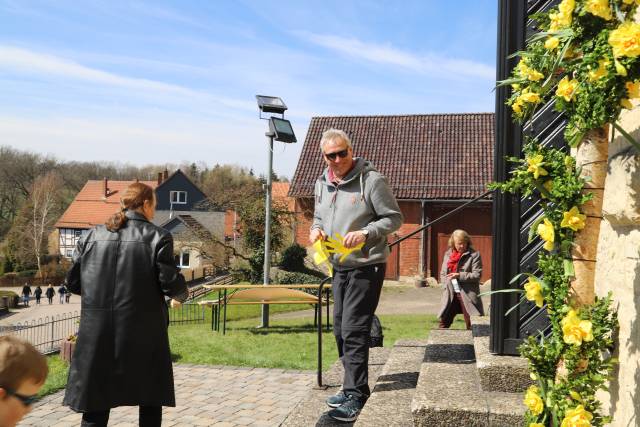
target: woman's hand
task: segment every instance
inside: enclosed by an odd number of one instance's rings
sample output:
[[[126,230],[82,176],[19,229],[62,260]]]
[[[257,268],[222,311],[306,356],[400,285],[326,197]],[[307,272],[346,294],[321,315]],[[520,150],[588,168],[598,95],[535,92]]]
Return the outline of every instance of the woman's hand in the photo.
[[[460,274],[460,273],[457,272],[447,273],[447,278],[451,279],[455,278],[459,278]]]
[[[182,303],[174,299],[171,299],[170,303],[170,307],[173,308],[178,308],[182,306]]]

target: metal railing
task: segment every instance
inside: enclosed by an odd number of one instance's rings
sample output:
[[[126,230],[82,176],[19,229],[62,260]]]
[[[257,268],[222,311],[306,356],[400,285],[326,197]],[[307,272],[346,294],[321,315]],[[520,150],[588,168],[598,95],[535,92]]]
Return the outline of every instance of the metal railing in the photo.
[[[77,311],[76,312],[58,315],[50,317],[40,318],[36,320],[21,322],[12,325],[0,326],[0,335],[12,335],[27,341],[36,347],[41,353],[46,354],[59,351],[62,341],[72,335],[77,334],[79,325],[80,314]]]
[[[205,323],[205,306],[200,305],[198,304],[186,303],[177,308],[168,308],[169,316],[169,324],[172,325],[184,324]]]
[[[228,274],[227,275],[219,276],[213,279],[199,285],[193,287],[189,289],[189,295],[186,301],[189,302],[209,293],[210,289],[204,287],[203,285],[226,285],[233,284],[235,280],[232,275]]]

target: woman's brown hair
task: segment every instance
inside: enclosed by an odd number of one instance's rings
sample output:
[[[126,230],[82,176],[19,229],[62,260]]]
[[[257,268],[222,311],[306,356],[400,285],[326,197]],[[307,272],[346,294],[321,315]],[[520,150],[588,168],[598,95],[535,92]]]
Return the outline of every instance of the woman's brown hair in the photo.
[[[113,215],[106,221],[105,226],[109,231],[116,232],[126,224],[127,220],[125,213],[128,210],[134,210],[142,208],[146,200],[148,201],[154,202],[155,199],[154,190],[147,185],[139,182],[136,182],[127,187],[121,199],[121,210]]]

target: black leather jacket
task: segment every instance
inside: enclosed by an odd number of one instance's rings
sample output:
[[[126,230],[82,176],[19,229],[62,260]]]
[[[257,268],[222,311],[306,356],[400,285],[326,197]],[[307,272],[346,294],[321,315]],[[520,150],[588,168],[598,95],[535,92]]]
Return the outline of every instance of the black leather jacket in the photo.
[[[152,224],[141,214],[129,210],[126,214],[128,221],[118,232],[111,232],[103,226],[95,227],[79,240],[73,258],[73,264],[67,276],[68,290],[81,296],[81,317],[76,349],[74,353],[63,403],[78,411],[96,411],[124,405],[175,406],[174,386],[167,331],[168,315],[165,296],[184,301],[188,293],[185,281],[175,264],[173,250],[173,239],[169,232]]]

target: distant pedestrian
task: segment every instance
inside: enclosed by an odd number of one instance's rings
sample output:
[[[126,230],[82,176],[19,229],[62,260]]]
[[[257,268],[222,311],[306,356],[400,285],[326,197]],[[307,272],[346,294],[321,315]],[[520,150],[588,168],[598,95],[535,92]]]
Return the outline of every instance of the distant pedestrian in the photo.
[[[67,292],[67,290],[64,284],[63,284],[59,287],[58,291],[60,304],[64,304],[65,299],[65,295]]]
[[[67,288],[67,292],[65,294],[65,301],[68,305],[70,303],[71,293]]]
[[[40,302],[42,294],[42,290],[40,286],[38,285],[35,290],[34,293],[34,295],[36,299],[36,304],[40,306]]]
[[[48,303],[51,305],[53,300],[54,294],[55,296],[55,291],[52,284],[49,284],[45,294],[48,299]]]
[[[23,304],[24,302],[25,307],[28,307],[29,305],[30,296],[32,292],[30,287],[28,283],[25,283],[22,290]]]

